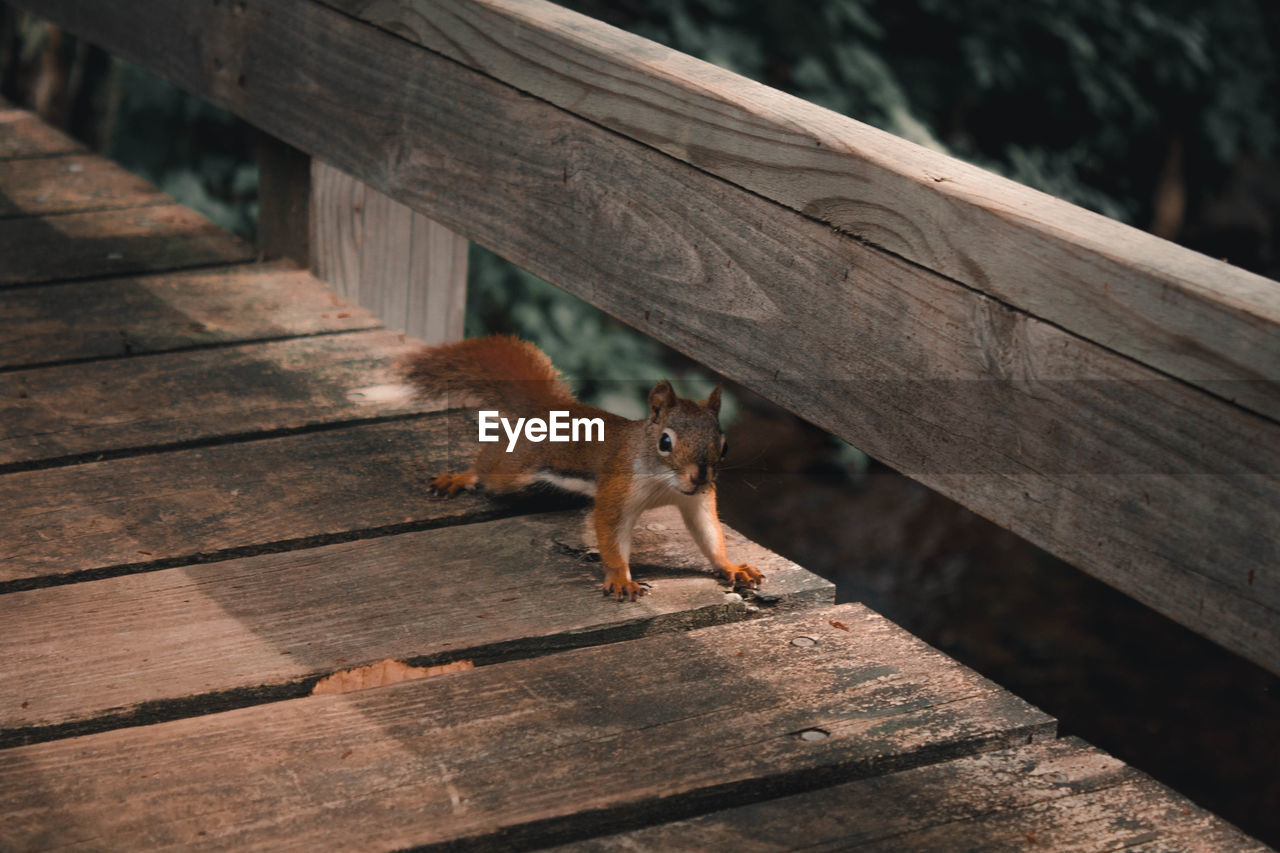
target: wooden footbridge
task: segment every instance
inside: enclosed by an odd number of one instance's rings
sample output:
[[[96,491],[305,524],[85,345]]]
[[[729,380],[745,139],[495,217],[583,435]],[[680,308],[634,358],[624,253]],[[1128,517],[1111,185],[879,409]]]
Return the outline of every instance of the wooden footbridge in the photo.
[[[828,583],[734,534],[729,547],[769,575],[760,593],[730,591],[705,571],[675,519],[658,513],[643,518],[633,561],[653,592],[636,603],[603,599],[582,506],[468,497],[430,501],[426,481],[470,453],[466,421],[381,391],[415,336],[438,340],[458,335],[466,238],[482,242],[804,415],[1262,665],[1280,669],[1277,520],[1280,503],[1280,297],[1274,284],[1062,204],[537,0],[197,0],[31,0],[32,10],[235,111],[279,140],[263,150],[262,247],[249,247],[21,110],[0,105],[0,794],[0,849],[722,849],[1056,849],[1245,850],[1263,846],[1101,750],[1056,735],[1055,720],[857,604],[834,606]]]

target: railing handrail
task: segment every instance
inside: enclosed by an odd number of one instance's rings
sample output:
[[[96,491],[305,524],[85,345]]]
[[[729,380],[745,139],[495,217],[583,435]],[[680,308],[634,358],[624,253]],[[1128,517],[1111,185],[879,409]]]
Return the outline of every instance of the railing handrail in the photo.
[[[718,67],[542,0],[319,0],[324,3],[810,217],[1088,339],[1280,421],[1280,283],[1182,247]]]

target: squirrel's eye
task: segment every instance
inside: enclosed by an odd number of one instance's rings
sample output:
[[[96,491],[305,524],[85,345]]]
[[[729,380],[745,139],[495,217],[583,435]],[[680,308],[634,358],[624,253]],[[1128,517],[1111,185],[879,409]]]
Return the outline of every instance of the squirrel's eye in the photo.
[[[661,436],[658,443],[658,449],[661,454],[665,455],[671,452],[673,445],[672,439],[669,432],[664,431]]]

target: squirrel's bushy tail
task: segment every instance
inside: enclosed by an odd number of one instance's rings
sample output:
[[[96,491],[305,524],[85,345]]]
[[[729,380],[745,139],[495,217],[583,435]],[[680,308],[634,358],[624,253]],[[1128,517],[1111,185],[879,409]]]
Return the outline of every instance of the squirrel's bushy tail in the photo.
[[[451,406],[481,406],[520,413],[544,412],[573,405],[577,402],[546,355],[534,345],[511,336],[489,336],[423,348],[404,359],[400,366],[407,379],[422,397],[445,400]]]

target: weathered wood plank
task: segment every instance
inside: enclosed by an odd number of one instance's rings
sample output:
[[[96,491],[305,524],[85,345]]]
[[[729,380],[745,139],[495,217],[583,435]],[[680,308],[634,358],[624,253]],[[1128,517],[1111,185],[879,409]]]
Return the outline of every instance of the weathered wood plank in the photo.
[[[1193,804],[1190,800],[1146,778],[1106,790],[1056,802],[1039,804],[1015,812],[990,815],[974,821],[930,828],[879,844],[870,845],[870,849],[912,851],[970,849],[988,844],[993,849],[1061,850],[1076,847],[1096,849],[1127,849],[1136,844],[1154,844],[1162,851],[1254,851],[1265,853],[1269,848]]]
[[[28,111],[0,105],[0,159],[31,157],[83,152],[85,148],[82,144],[60,131],[40,120],[35,114]]]
[[[413,247],[411,262],[410,280],[416,284],[408,292],[406,333],[431,345],[459,340],[463,338],[467,294],[469,241],[445,226],[421,214],[413,213],[411,238]]]
[[[467,241],[454,232],[317,159],[311,169],[312,200],[311,218],[315,273],[347,298],[366,306],[388,326],[431,344],[462,339],[466,298]]]
[[[467,312],[467,254],[470,243],[465,238],[422,214],[413,214],[413,267],[410,278],[425,285],[411,288],[408,294],[408,323],[406,332],[429,343],[445,343],[461,340]]]
[[[742,187],[929,268],[1090,340],[1280,420],[1280,287],[1275,282],[1217,261],[680,53],[541,0],[321,0],[331,5]]]
[[[674,512],[651,512],[638,535],[633,558],[653,592],[636,602],[620,603],[600,595],[600,563],[565,546],[585,521],[585,513],[574,512],[522,517],[142,574],[0,596],[0,659],[0,695],[14,699],[0,704],[0,744],[73,733],[207,711],[217,697],[239,692],[238,705],[306,692],[315,680],[336,671],[390,658],[425,665],[460,659],[479,663],[747,618],[758,607],[729,592],[707,569]],[[832,599],[832,585],[729,530],[729,545],[736,559],[750,562],[766,573],[770,608]]]
[[[1280,556],[1274,509],[1280,502],[1280,427],[1209,395],[736,187],[359,22],[313,4],[260,0],[224,7],[97,5],[61,0],[47,10],[130,56],[160,59],[158,69],[289,141],[722,371],[909,474],[1264,666],[1280,671]],[[215,33],[193,53],[183,33]]]
[[[341,298],[313,276],[286,263],[236,265],[216,269],[95,280],[71,286],[54,285],[0,290],[0,367],[7,368],[182,349],[192,347],[373,328],[379,323],[369,312]]]
[[[403,329],[406,321],[414,212],[383,194],[325,166],[321,161],[313,161],[312,176],[316,199],[350,198],[350,204],[315,205],[313,219],[315,230],[312,241],[323,248],[317,255],[315,269],[317,276],[333,285],[340,294],[367,307],[391,328]],[[351,273],[350,277],[338,275],[341,271]]]
[[[322,160],[313,157],[311,164],[311,193],[312,205],[310,242],[312,249],[312,268],[318,276],[344,297],[358,302],[362,268],[362,246],[365,240],[363,232],[364,220],[363,212],[369,188],[366,184],[328,165]]]
[[[851,849],[904,851],[1124,849],[1151,839],[1158,849],[1172,851],[1263,850],[1267,848],[1111,756],[1074,740],[1062,740],[979,754],[657,826],[568,845],[558,850],[592,851],[685,849],[762,851]]]
[[[140,208],[0,221],[0,286],[38,283],[247,261],[254,256],[253,249],[199,214],[181,206],[165,204]]]
[[[48,157],[18,160],[0,160],[0,218],[82,212],[127,208],[173,202],[170,198],[143,179],[100,157],[76,154],[60,157]]]
[[[0,471],[37,466],[42,462],[119,455],[125,451],[304,428],[324,424],[427,411],[408,391],[397,396],[380,392],[402,381],[392,365],[416,346],[401,336],[383,330],[342,335],[305,338],[129,359],[32,369],[0,375],[0,398],[14,401],[0,412]]]
[[[462,838],[525,846],[767,797],[783,792],[1052,736],[1053,720],[951,661],[860,606],[847,605],[568,652],[337,696],[315,696],[203,717],[0,751],[0,812],[12,816],[5,827],[16,848],[68,845],[106,838],[126,848],[193,844],[321,849],[395,849]],[[799,635],[816,639],[814,646],[792,644]],[[812,741],[799,734],[821,730],[827,736]]]
[[[7,508],[0,520],[0,588],[12,589],[301,546],[389,532],[505,516],[517,510],[477,495],[463,495],[450,501],[431,500],[425,485],[434,472],[464,469],[470,458],[450,436],[450,430],[462,428],[455,416],[437,415],[423,418],[136,457],[0,476],[0,506]],[[549,501],[548,509],[565,505]]]

